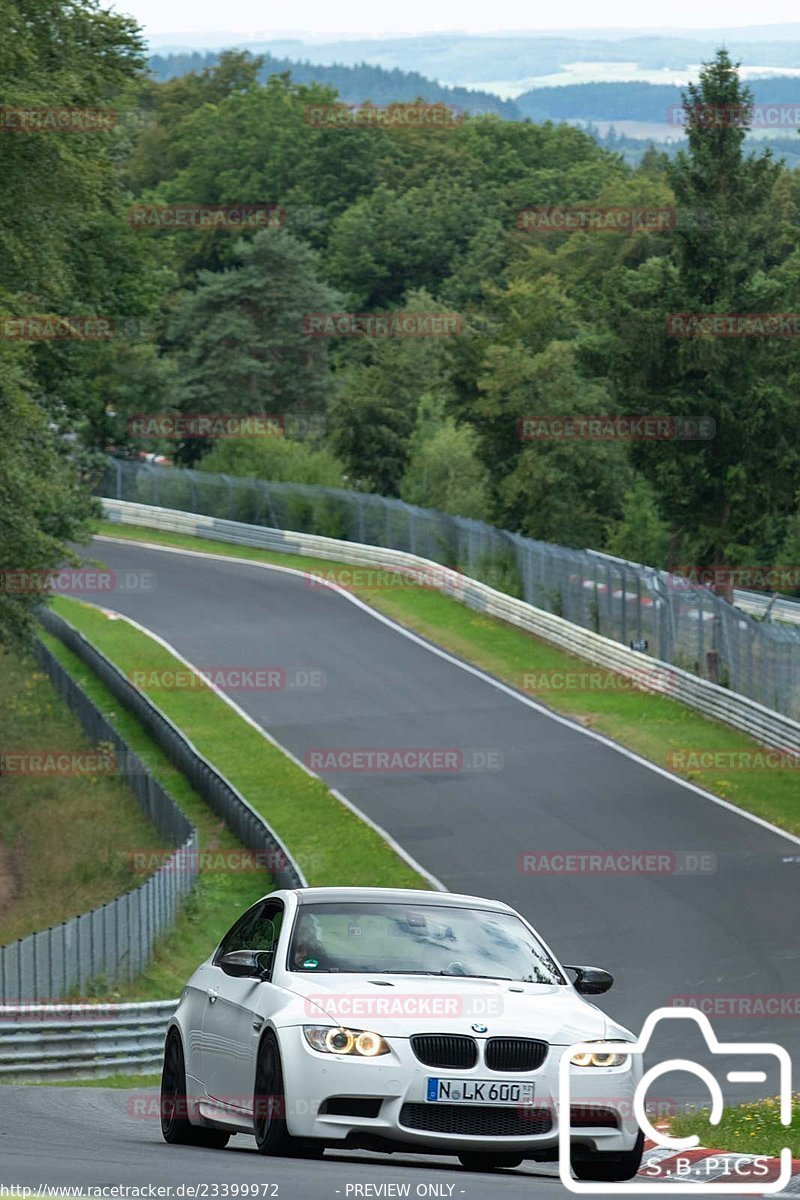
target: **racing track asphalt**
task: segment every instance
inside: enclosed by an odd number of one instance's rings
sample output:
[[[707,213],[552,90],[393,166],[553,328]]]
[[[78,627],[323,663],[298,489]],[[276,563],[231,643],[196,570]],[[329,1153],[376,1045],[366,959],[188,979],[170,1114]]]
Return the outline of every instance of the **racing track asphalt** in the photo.
[[[451,748],[499,752],[502,769],[443,773],[320,773],[389,833],[450,890],[501,898],[525,914],[564,960],[605,966],[617,977],[614,990],[597,1003],[636,1032],[649,1012],[682,995],[798,995],[797,843],[730,810],[494,686],[490,679],[465,670],[330,590],[308,585],[303,577],[248,564],[101,540],[91,550],[116,573],[154,571],[155,589],[118,591],[97,601],[144,624],[199,668],[275,667],[324,671],[324,688],[230,693],[239,706],[299,759],[319,748]],[[147,1174],[178,1182],[198,1152],[160,1148],[156,1130],[118,1129],[112,1118],[120,1101],[90,1089],[23,1093],[29,1099],[12,1115],[7,1088],[0,1091],[0,1160],[11,1136],[14,1181],[70,1182],[51,1162],[51,1131],[65,1142],[65,1167],[80,1182],[102,1175],[110,1183],[142,1170],[139,1141],[148,1140]],[[709,852],[716,855],[716,871],[697,875],[530,875],[518,871],[519,853],[599,851]],[[778,1041],[798,1060],[800,1022],[787,1018],[714,1019],[715,1032],[723,1041]],[[276,1166],[303,1179],[302,1196],[336,1195],[326,1156],[324,1171],[314,1164]],[[699,1042],[662,1029],[654,1051],[707,1061]],[[672,1076],[659,1085],[659,1096],[705,1101],[689,1076]],[[264,1165],[237,1153],[236,1180],[264,1175]],[[427,1161],[419,1176],[406,1166],[403,1178],[425,1182],[441,1176]],[[34,1112],[48,1152],[37,1151],[31,1133]],[[747,1099],[752,1093],[725,1085],[726,1099]],[[381,1182],[396,1178],[392,1165],[379,1172]],[[775,1095],[778,1086],[771,1073],[763,1092]],[[493,1189],[515,1188],[509,1178],[490,1185]],[[88,1151],[98,1146],[98,1166]]]

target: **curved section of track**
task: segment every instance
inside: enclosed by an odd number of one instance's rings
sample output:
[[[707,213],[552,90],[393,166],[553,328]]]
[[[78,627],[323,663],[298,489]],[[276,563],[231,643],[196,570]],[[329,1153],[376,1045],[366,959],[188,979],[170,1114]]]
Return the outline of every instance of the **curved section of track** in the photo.
[[[536,708],[478,672],[464,668],[326,588],[309,587],[301,576],[252,564],[102,540],[92,551],[116,572],[154,571],[155,590],[118,592],[102,602],[147,626],[198,667],[276,667],[322,671],[326,687],[234,692],[232,699],[299,760],[322,748],[436,748],[496,754],[502,769],[373,773],[320,772],[449,888],[499,897],[525,913],[567,962],[594,962],[614,972],[618,986],[601,1004],[636,1031],[648,1013],[680,995],[793,995],[798,980],[796,840],[752,821]],[[75,1182],[119,1182],[137,1172],[151,1181],[211,1177],[205,1164],[213,1158],[215,1179],[277,1178],[282,1171],[296,1182],[280,1196],[346,1196],[339,1171],[311,1163],[266,1164],[244,1152],[179,1151],[161,1145],[156,1123],[125,1119],[125,1098],[95,1090],[18,1090],[0,1116],[0,1158],[11,1144],[14,1182],[71,1182],[55,1164],[54,1128]],[[518,860],[525,850],[550,853],[608,851],[709,852],[717,856],[714,873],[693,875],[524,874]],[[797,1057],[800,1039],[796,1017],[713,1021],[723,1040],[778,1041]],[[478,1194],[467,1175],[408,1158],[401,1182],[458,1181],[452,1195]],[[394,1160],[378,1177],[361,1156],[341,1170],[372,1170],[371,1181],[396,1182]],[[695,1049],[665,1037],[658,1051],[690,1058]],[[511,1179],[497,1179],[491,1188],[514,1189]]]

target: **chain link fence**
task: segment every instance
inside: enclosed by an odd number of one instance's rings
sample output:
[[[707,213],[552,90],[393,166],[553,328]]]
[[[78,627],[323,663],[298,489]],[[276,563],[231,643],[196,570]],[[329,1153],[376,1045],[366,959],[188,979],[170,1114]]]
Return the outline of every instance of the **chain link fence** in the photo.
[[[102,981],[111,985],[133,980],[150,961],[156,940],[173,926],[181,898],[193,888],[197,873],[197,834],[179,807],[47,647],[36,642],[36,657],[57,691],[75,713],[92,744],[110,744],[115,768],[137,799],[142,810],[167,843],[178,848],[140,887],[84,914],[0,948],[0,1003],[13,1005],[32,1000],[53,1000]]]
[[[288,531],[304,532],[416,554],[451,568],[573,623],[720,684],[790,717],[800,718],[800,630],[757,620],[708,590],[660,570],[586,550],[569,549],[500,530],[482,522],[424,509],[375,495],[293,483],[277,483],[112,459],[96,491],[103,497],[154,505]]]

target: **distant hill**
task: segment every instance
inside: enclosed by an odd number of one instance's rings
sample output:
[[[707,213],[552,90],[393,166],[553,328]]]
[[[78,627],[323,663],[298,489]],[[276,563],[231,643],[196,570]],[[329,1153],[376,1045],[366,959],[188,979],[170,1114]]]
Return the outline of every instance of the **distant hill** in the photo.
[[[711,58],[720,45],[725,43],[733,58],[748,67],[800,68],[800,26],[751,29],[673,31],[666,33],[619,30],[472,35],[458,32],[399,37],[322,40],[291,38],[252,38],[249,42],[241,36],[220,34],[217,44],[299,61],[329,65],[369,65],[420,73],[425,77],[454,84],[491,87],[499,82],[528,84],[545,76],[557,75],[574,63],[608,63],[631,64],[638,70],[685,70]],[[189,34],[185,45],[192,46]]]
[[[417,73],[395,69],[389,70],[363,63],[352,66],[337,64],[322,66],[264,54],[264,65],[259,76],[263,81],[272,75],[289,72],[294,82],[301,84],[320,83],[334,86],[345,103],[356,104],[370,101],[376,104],[385,104],[394,101],[407,102],[423,99],[430,103],[441,102],[473,114],[494,113],[508,120],[520,120],[522,115],[516,105],[491,93],[441,85]],[[150,70],[154,78],[161,82],[191,72],[214,68],[220,54],[194,52],[152,56],[149,61]]]
[[[633,82],[609,83],[592,83],[536,88],[519,95],[514,102],[522,114],[534,121],[552,120],[617,121],[624,120],[668,124],[670,106],[680,106],[682,89],[676,86]],[[792,106],[800,112],[800,78],[791,76],[777,76],[772,78],[747,81],[756,104]]]

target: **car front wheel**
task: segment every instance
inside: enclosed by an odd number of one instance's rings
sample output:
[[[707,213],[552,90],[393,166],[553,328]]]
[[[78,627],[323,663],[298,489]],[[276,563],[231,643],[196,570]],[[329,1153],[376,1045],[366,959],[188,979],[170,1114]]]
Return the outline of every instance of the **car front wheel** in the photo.
[[[188,1118],[188,1107],[184,1055],[180,1037],[174,1029],[169,1033],[166,1041],[160,1100],[160,1113],[162,1134],[166,1142],[172,1144],[202,1146],[215,1149],[224,1149],[231,1135],[224,1131],[192,1125]]]
[[[285,1090],[280,1052],[276,1036],[272,1031],[268,1031],[262,1040],[259,1050],[256,1069],[254,1104],[254,1134],[259,1154],[273,1156],[288,1156],[321,1157],[324,1149],[290,1135],[287,1128]]]

